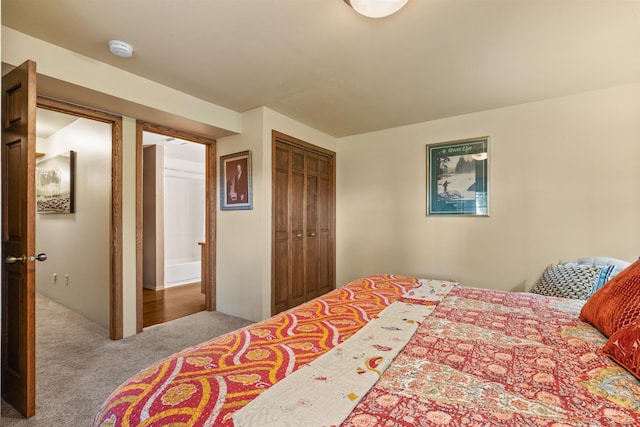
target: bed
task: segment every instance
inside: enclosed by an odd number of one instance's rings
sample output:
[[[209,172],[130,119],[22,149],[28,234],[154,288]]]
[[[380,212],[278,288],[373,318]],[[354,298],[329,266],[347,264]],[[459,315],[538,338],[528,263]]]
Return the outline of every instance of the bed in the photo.
[[[580,319],[588,303],[596,313],[601,302],[596,298],[619,277],[625,277],[626,269],[587,301],[474,288],[450,282],[389,275],[376,275],[357,280],[300,306],[266,320],[184,350],[141,371],[114,391],[95,415],[92,426],[263,426],[270,425],[417,426],[599,426],[640,425],[640,383],[624,357],[638,357],[618,354],[614,361],[610,354],[633,347],[626,340],[614,343],[596,327]],[[623,330],[640,331],[633,318],[624,320]]]

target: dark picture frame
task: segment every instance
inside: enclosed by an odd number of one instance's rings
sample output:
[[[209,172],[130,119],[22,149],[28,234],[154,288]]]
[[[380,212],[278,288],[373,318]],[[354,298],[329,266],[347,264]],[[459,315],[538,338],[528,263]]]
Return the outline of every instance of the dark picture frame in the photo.
[[[252,209],[252,180],[251,153],[248,149],[247,151],[226,155],[220,157],[220,210],[248,210]]]
[[[427,144],[427,215],[482,216],[489,216],[489,136],[432,144]]]
[[[76,151],[68,151],[53,157],[41,160],[36,163],[36,212],[42,214],[64,214],[75,213],[75,175]]]

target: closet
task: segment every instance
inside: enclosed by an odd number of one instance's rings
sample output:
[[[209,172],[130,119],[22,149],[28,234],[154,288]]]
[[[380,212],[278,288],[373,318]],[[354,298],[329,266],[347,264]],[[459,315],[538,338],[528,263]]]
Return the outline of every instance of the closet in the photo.
[[[273,180],[272,271],[272,315],[300,304],[325,293],[335,288],[335,153],[278,132],[273,131],[273,162],[272,166]]]

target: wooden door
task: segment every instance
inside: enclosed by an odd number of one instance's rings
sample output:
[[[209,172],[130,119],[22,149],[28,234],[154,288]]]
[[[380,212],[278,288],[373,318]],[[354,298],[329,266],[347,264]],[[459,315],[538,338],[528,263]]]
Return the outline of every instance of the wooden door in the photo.
[[[325,293],[335,288],[335,188],[334,153],[276,132],[274,132],[273,165],[272,302],[272,314],[288,309]]]
[[[3,234],[2,263],[3,267],[2,284],[2,397],[26,417],[35,415],[35,264],[34,259],[35,247],[35,137],[36,91],[36,63],[28,61],[2,78],[2,112],[2,218]]]

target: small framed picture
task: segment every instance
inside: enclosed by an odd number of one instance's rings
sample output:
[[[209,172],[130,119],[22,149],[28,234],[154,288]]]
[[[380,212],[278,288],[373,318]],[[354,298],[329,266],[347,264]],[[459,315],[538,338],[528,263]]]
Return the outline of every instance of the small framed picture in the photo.
[[[238,153],[222,156],[220,159],[220,204],[221,210],[248,210],[252,209],[252,189],[251,166],[251,151],[244,151]]]
[[[489,186],[488,169],[489,155],[488,151],[489,137],[484,137],[475,138],[427,145],[427,215],[489,216]]]
[[[39,161],[36,165],[36,212],[40,214],[64,214],[75,213],[75,163],[76,155],[75,151],[68,151],[53,157]]]

